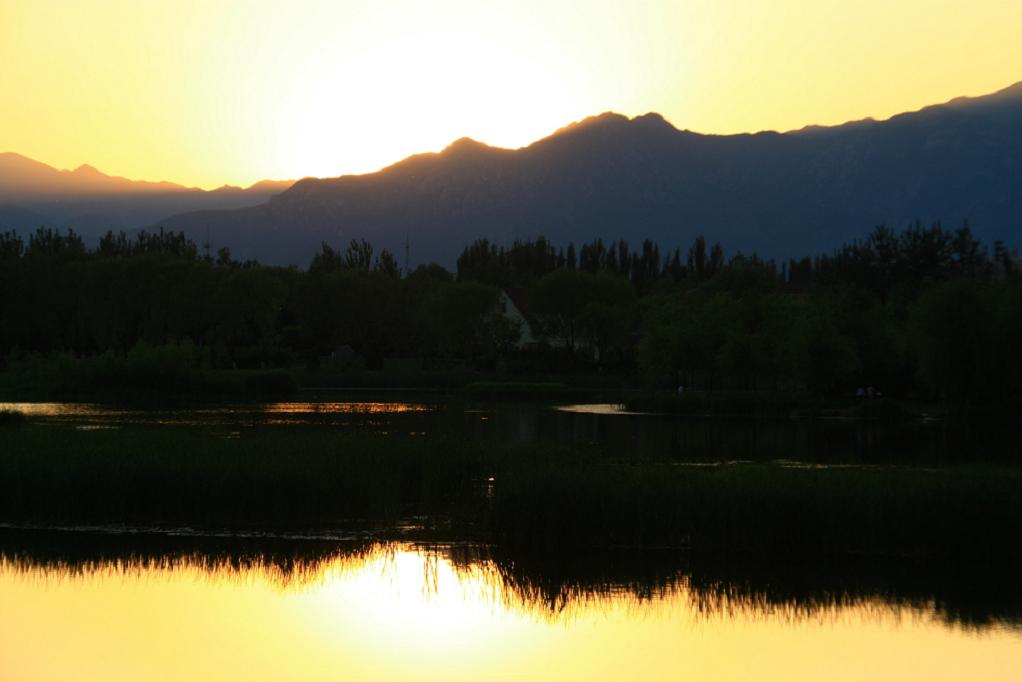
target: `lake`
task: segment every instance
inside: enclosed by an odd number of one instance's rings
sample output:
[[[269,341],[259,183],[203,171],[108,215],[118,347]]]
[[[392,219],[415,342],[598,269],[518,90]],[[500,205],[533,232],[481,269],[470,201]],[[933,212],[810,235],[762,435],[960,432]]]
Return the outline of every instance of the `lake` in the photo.
[[[63,680],[402,680],[406,679],[653,680],[1016,680],[1022,667],[1022,629],[1018,611],[987,611],[968,597],[955,599],[931,585],[918,590],[898,582],[899,569],[875,575],[857,570],[827,588],[797,567],[775,567],[763,574],[712,569],[671,570],[671,557],[587,557],[576,565],[553,569],[493,555],[491,549],[468,546],[283,540],[237,541],[180,537],[133,537],[76,534],[73,539],[5,532],[0,573],[0,679],[24,682]]]
[[[671,458],[680,461],[787,461],[849,464],[868,463],[930,464],[964,460],[1018,461],[1018,440],[1008,428],[983,425],[951,428],[936,420],[914,420],[898,424],[836,419],[684,417],[669,415],[627,413],[618,405],[471,404],[435,393],[366,392],[305,393],[300,400],[281,402],[209,404],[197,406],[151,409],[83,403],[0,403],[0,409],[17,409],[39,422],[75,425],[83,430],[160,425],[201,428],[216,436],[233,437],[267,428],[320,429],[367,432],[399,436],[453,435],[482,442],[532,444],[568,444],[593,448],[615,456]]]
[[[0,679],[21,682],[151,680],[537,680],[1017,680],[1022,669],[1022,594],[1016,566],[892,557],[852,557],[767,563],[745,556],[706,558],[680,549],[613,550],[534,555],[452,539],[428,543],[401,540],[400,528],[310,536],[254,533],[244,536],[139,528],[0,528]],[[257,438],[262,429],[366,430],[382,435],[423,438],[452,433],[486,442],[567,443],[619,453],[620,458],[670,457],[682,462],[753,460],[846,464],[935,462],[955,457],[957,436],[937,423],[912,423],[899,426],[799,420],[721,420],[626,414],[613,406],[468,405],[434,396],[328,396],[285,403],[223,405],[151,410],[68,403],[1,405],[25,411],[37,423],[84,429],[191,428],[219,437]],[[1011,451],[999,434],[985,434],[966,456],[998,458]]]

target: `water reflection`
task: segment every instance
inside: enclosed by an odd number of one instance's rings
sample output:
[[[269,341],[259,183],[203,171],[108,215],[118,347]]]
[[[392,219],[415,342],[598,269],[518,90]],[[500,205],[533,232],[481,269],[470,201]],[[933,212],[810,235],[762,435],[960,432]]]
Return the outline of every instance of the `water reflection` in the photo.
[[[560,406],[492,404],[467,404],[435,394],[383,395],[311,395],[305,400],[289,402],[222,404],[143,409],[80,403],[0,403],[0,409],[20,410],[37,422],[75,425],[86,428],[166,425],[200,427],[220,435],[264,428],[323,428],[388,434],[441,435],[497,444],[553,444],[598,449],[611,456],[630,459],[667,458],[677,461],[761,461],[788,460],[798,462],[931,464],[966,460],[1013,461],[1018,459],[1017,437],[1007,428],[990,424],[951,427],[942,423],[913,421],[897,424],[874,422],[781,419],[703,418],[625,412],[610,404]]]
[[[388,400],[358,400],[346,401],[313,400],[296,402],[249,403],[166,408],[146,408],[86,403],[53,402],[49,403],[0,403],[0,410],[14,410],[41,422],[78,424],[78,428],[110,428],[125,425],[167,425],[213,427],[223,426],[314,425],[345,424],[345,418],[355,417],[370,420],[374,417],[431,412],[437,407],[432,403]]]
[[[578,414],[603,415],[651,415],[648,413],[628,410],[623,404],[617,403],[589,403],[585,404],[573,404],[556,406],[554,409],[560,412]]]
[[[613,550],[555,555],[513,553],[495,546],[466,543],[430,543],[319,536],[254,535],[246,536],[119,530],[24,530],[0,528],[0,572],[63,578],[118,574],[127,575],[181,571],[202,573],[215,580],[255,576],[285,590],[300,590],[372,565],[381,570],[409,564],[413,555],[423,570],[417,579],[405,574],[401,580],[425,594],[439,590],[438,574],[444,573],[502,606],[545,617],[602,607],[603,603],[629,601],[633,606],[683,598],[697,614],[735,617],[755,613],[798,619],[864,606],[928,616],[952,626],[981,630],[995,628],[1022,630],[1022,588],[1017,579],[1019,567],[964,564],[936,565],[903,559],[854,558],[778,563],[739,557],[720,558],[696,557],[686,552]]]
[[[20,412],[30,417],[71,418],[86,418],[96,416],[104,410],[98,405],[84,403],[50,402],[0,402],[0,410],[6,410]]]
[[[399,402],[280,402],[261,406],[261,410],[266,413],[273,414],[394,414],[409,412],[426,412],[432,409],[429,405]]]
[[[638,556],[628,552],[563,559],[511,556],[489,546],[216,538],[3,531],[0,536],[0,678],[23,680],[123,680],[530,679],[535,680],[786,679],[1014,679],[1022,663],[1018,591],[1013,581],[990,573],[921,579],[919,566],[866,564],[829,570],[816,566],[751,567],[738,560],[716,565],[669,553]]]

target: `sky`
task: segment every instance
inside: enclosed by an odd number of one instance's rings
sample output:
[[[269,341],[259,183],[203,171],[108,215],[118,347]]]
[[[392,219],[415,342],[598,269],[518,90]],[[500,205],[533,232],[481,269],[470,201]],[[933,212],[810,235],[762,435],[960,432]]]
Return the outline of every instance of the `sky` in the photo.
[[[462,135],[504,147],[521,147],[575,120],[610,110],[633,116],[656,110],[679,128],[719,134],[800,128],[808,124],[835,124],[868,116],[883,118],[962,95],[984,95],[1022,80],[1022,0],[699,0],[607,2],[600,0],[429,1],[293,0],[0,0],[0,151],[14,151],[63,169],[88,163],[110,174],[205,187],[373,171],[417,152],[439,150]]]

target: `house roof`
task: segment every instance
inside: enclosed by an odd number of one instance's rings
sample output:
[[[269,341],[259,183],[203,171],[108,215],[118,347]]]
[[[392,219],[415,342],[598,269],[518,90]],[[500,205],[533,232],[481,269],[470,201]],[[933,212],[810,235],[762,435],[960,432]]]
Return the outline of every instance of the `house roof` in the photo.
[[[510,287],[503,290],[507,296],[530,325],[536,327],[536,322],[531,311],[529,293],[527,289],[519,287]]]

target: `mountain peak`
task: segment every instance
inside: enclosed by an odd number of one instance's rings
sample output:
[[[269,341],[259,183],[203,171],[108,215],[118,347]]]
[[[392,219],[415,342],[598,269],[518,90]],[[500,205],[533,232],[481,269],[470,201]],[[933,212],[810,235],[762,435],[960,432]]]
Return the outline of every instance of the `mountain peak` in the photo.
[[[13,162],[24,162],[41,163],[15,152],[0,152],[0,160],[3,160]]]
[[[631,119],[631,123],[638,124],[651,129],[660,129],[668,131],[677,132],[678,129],[660,114],[656,112],[649,112]]]
[[[2,152],[0,155],[0,170],[13,170],[24,171],[29,170],[50,172],[57,173],[56,169],[43,163],[14,152]]]
[[[668,132],[675,133],[679,131],[659,113],[651,112],[631,118],[619,113],[609,111],[600,114],[588,117],[572,123],[557,130],[546,139],[575,135],[581,133],[598,132],[612,134],[616,131],[625,130],[631,130],[649,132]]]
[[[471,150],[477,150],[488,149],[489,146],[470,137],[464,136],[449,144],[443,151],[448,152]]]
[[[619,124],[628,122],[628,118],[624,115],[609,111],[600,114],[587,117],[558,129],[548,137],[551,138],[574,134],[584,130],[588,130],[605,128]]]
[[[105,175],[94,167],[88,164],[82,164],[72,171],[76,175],[86,177],[101,177]]]

